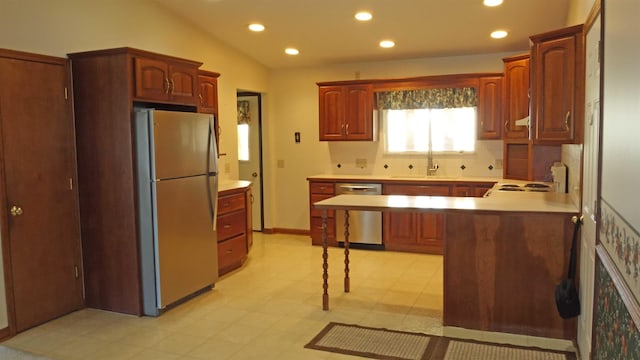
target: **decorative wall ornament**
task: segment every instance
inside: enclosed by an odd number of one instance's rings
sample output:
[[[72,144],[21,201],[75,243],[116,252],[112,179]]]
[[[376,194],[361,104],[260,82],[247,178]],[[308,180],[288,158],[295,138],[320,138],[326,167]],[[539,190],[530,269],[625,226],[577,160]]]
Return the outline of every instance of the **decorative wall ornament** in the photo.
[[[633,294],[637,303],[640,298],[640,236],[637,231],[620,216],[607,201],[601,200],[601,212],[600,241],[609,254]]]
[[[237,103],[238,124],[246,124],[250,123],[251,119],[250,106],[250,102],[246,100],[238,100]]]

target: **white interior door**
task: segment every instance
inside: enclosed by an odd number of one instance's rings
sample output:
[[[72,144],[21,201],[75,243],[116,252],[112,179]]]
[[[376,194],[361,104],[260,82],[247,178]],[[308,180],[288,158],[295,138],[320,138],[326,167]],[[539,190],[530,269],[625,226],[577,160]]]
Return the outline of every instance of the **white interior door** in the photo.
[[[252,182],[252,229],[255,231],[262,231],[262,184],[261,152],[260,143],[261,123],[260,94],[245,96],[238,96],[238,102],[243,101],[248,102],[248,116],[250,120],[246,122],[248,126],[248,139],[247,143],[248,149],[248,159],[239,159],[239,179]],[[239,139],[240,146],[244,143]]]
[[[596,231],[597,212],[599,199],[598,191],[599,167],[600,101],[600,48],[601,32],[600,17],[598,17],[587,33],[586,42],[585,114],[583,160],[583,179],[582,206],[583,224],[581,232],[580,269],[580,296],[582,309],[578,329],[578,345],[581,354],[589,354],[591,349],[592,327],[593,318],[591,309],[593,308]]]

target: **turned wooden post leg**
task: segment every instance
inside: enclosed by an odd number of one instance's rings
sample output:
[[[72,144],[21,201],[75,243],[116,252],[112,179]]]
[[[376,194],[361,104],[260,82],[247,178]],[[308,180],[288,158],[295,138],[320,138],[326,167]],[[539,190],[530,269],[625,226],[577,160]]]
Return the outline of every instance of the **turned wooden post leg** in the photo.
[[[345,238],[344,245],[344,251],[345,257],[344,261],[345,267],[344,290],[344,292],[350,292],[349,266],[349,230],[348,232],[349,226],[349,212],[350,211],[346,210],[344,216],[344,222],[345,226],[344,231]]]
[[[323,270],[323,287],[322,306],[323,310],[329,310],[328,281],[328,240],[327,217],[327,209],[322,210],[322,232]]]

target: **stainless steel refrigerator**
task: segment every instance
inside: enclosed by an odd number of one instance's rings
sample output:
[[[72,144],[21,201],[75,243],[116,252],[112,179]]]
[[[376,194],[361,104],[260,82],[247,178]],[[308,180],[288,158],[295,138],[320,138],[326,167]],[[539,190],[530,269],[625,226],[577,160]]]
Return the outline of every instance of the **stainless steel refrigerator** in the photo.
[[[215,220],[216,214],[218,181],[217,164],[217,150],[214,133],[214,120],[212,115],[147,109],[135,109],[136,152],[138,197],[138,219],[142,268],[141,269],[144,315],[157,316],[165,309],[212,287],[218,278],[216,224]]]

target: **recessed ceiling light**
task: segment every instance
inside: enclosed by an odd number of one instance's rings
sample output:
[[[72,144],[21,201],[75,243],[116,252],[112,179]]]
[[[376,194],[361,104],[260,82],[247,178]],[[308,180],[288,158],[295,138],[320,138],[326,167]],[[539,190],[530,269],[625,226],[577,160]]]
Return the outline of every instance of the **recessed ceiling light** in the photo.
[[[503,3],[503,0],[484,0],[483,3],[485,6],[492,7],[500,5]]]
[[[253,23],[248,26],[249,30],[256,32],[259,32],[264,31],[265,28],[264,25],[257,23]]]
[[[387,48],[391,48],[395,46],[395,42],[391,40],[384,40],[379,43],[380,47]]]
[[[299,54],[299,50],[295,48],[286,48],[285,51],[286,54],[291,55],[297,55]]]
[[[355,14],[355,18],[360,21],[368,21],[372,19],[372,14],[368,12],[364,11],[363,11]]]
[[[490,36],[495,39],[500,39],[504,38],[509,34],[505,31],[503,30],[496,30],[491,33]]]

